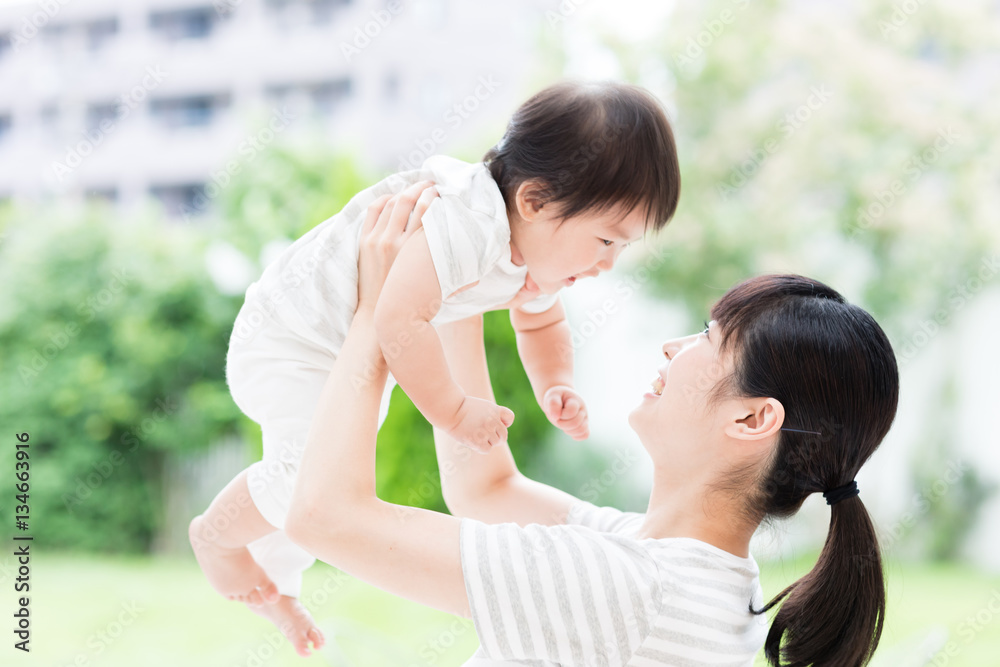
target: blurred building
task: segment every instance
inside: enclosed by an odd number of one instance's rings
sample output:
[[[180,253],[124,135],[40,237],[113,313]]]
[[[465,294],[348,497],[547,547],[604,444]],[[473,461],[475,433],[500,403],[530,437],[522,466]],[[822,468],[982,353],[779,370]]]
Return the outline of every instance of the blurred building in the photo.
[[[534,89],[531,72],[545,26],[543,0],[512,0],[501,4],[434,0],[38,0],[0,4],[0,199],[105,199],[130,209],[152,198],[174,215],[204,207],[206,189],[219,188],[269,146],[297,136],[355,153],[369,165],[390,172],[501,130],[508,113]]]

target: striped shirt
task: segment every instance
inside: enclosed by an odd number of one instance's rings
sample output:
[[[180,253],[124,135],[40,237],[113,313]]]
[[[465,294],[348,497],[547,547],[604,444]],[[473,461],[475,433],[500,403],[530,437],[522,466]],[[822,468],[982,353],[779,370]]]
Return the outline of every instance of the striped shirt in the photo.
[[[742,558],[693,538],[635,539],[645,515],[601,508],[580,500],[572,509],[566,525],[553,526],[504,524],[491,526],[471,519],[461,520],[461,558],[472,616],[481,646],[464,667],[482,667],[503,665],[562,666],[749,666],[764,642],[768,629],[766,617],[752,615],[747,607],[763,605],[757,564],[752,557]]]

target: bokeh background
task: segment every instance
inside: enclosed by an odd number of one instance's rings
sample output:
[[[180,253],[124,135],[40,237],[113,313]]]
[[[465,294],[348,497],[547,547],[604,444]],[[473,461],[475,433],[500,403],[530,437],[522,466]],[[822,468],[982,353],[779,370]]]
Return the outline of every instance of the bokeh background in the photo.
[[[201,577],[185,540],[186,524],[232,475],[260,455],[260,434],[230,400],[223,373],[227,339],[245,288],[289,242],[334,213],[361,187],[440,152],[475,161],[501,136],[508,115],[533,92],[561,78],[627,80],[646,86],[665,103],[675,127],[683,175],[681,207],[667,230],[626,252],[614,272],[565,291],[577,357],[577,384],[591,406],[592,438],[576,444],[549,427],[533,400],[504,314],[488,316],[487,341],[496,396],[518,414],[510,440],[523,471],[593,502],[643,511],[651,479],[647,458],[625,422],[659,364],[658,342],[698,329],[712,302],[736,281],[761,272],[798,272],[823,280],[872,312],[888,332],[900,361],[903,388],[896,426],[859,478],[863,499],[875,518],[888,564],[889,611],[877,665],[1000,665],[1000,440],[999,430],[1000,212],[1000,5],[985,0],[759,1],[527,0],[487,3],[453,0],[6,0],[0,6],[0,417],[4,434],[0,506],[5,544],[13,533],[14,432],[31,433],[32,653],[15,652],[9,629],[0,656],[3,665],[461,665],[477,644],[469,623],[386,595],[321,564],[309,571],[303,599],[334,643],[304,663],[266,622],[215,595]],[[379,490],[389,500],[443,510],[429,427],[397,388],[378,452]],[[826,532],[829,510],[812,498],[795,520],[762,528],[754,543],[768,597],[811,567]],[[8,619],[15,607],[13,548],[0,555],[0,608]]]

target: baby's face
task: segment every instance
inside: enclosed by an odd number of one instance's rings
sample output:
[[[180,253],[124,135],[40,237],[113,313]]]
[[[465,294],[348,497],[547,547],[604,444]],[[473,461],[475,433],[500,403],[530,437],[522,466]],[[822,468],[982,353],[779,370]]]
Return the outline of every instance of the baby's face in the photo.
[[[620,253],[629,243],[637,241],[643,237],[646,222],[641,205],[624,216],[618,208],[596,213],[584,213],[560,222],[555,208],[524,225],[516,242],[531,276],[543,293],[552,294],[584,277],[591,277],[611,269]]]

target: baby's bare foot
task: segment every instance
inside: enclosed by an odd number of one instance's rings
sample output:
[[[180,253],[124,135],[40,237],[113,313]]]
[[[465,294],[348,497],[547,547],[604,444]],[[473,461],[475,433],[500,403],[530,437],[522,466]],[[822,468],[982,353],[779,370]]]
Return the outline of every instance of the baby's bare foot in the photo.
[[[325,643],[325,638],[315,623],[311,615],[297,599],[287,596],[280,596],[277,602],[263,606],[247,605],[250,610],[273,623],[293,645],[299,656],[306,657],[311,656],[310,643],[312,649],[321,649]]]
[[[255,605],[274,604],[281,596],[276,586],[254,560],[246,547],[228,548],[220,546],[214,541],[212,529],[206,525],[202,515],[193,519],[189,526],[189,537],[196,559],[209,582],[215,590],[228,599]]]

